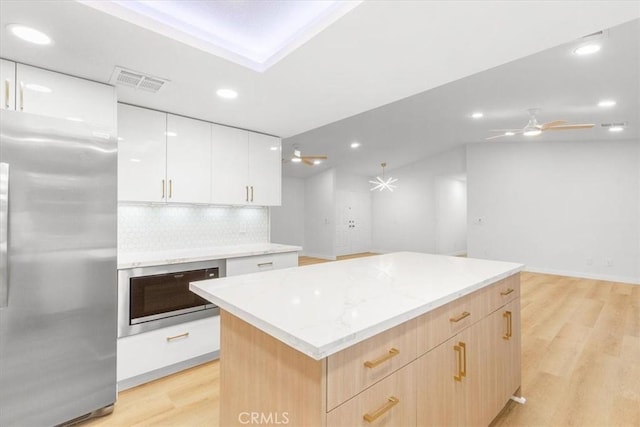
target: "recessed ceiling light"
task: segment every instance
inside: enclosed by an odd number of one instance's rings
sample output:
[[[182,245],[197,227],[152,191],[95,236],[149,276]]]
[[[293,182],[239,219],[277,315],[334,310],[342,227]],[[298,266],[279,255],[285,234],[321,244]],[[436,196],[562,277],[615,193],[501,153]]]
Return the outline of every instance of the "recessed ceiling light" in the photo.
[[[319,165],[321,162],[321,160],[317,160],[317,159],[313,161],[314,166],[315,165]]]
[[[299,157],[293,157],[291,160],[292,162],[296,162],[297,163],[302,161],[303,160]]]
[[[508,136],[512,136],[515,135],[515,132],[507,131],[504,135]]]
[[[51,93],[52,91],[50,88],[42,85],[31,83],[29,83],[24,86],[25,88],[36,92],[47,93]]]
[[[272,151],[276,151],[280,148],[277,146],[271,146],[270,149]]]
[[[610,133],[611,132],[622,132],[624,129],[624,127],[620,126],[613,126],[609,128]]]
[[[543,132],[539,129],[533,129],[523,132],[523,135],[528,136],[536,136],[541,134]]]
[[[362,145],[358,142],[352,142],[350,145],[350,147],[354,149],[359,147]]]
[[[591,43],[593,44],[586,44],[579,47],[574,50],[574,54],[581,56],[585,55],[589,55],[598,52],[601,48],[600,44],[595,44]]]
[[[43,45],[48,45],[52,43],[52,39],[44,33],[38,30],[23,25],[15,24],[9,24],[7,27],[12,34],[19,38],[23,40],[34,44]]]
[[[164,133],[166,134],[164,135],[171,137],[177,136],[177,133],[176,132],[168,131]]]
[[[238,94],[236,91],[231,89],[226,88],[224,89],[220,89],[216,91],[216,93],[219,97],[227,99],[233,99],[237,98]]]
[[[611,107],[616,105],[616,102],[613,100],[603,100],[598,103],[598,106],[603,107]]]
[[[471,117],[475,119],[481,118],[483,117],[483,113],[481,112],[476,112],[472,114]]]

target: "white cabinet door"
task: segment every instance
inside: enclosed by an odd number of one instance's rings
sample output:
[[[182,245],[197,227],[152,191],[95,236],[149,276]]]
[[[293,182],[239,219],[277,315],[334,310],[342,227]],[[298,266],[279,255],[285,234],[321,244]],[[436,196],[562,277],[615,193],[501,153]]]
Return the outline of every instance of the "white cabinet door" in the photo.
[[[248,131],[212,124],[211,128],[212,152],[212,181],[211,202],[217,204],[243,205],[249,203],[248,160]]]
[[[167,195],[166,180],[166,113],[120,104],[118,105],[118,200],[126,201],[160,202],[165,201]]]
[[[16,99],[16,109],[25,112],[42,115],[89,123],[111,134],[115,134],[116,118],[116,98],[115,87],[37,68],[17,63],[16,74],[17,88]]]
[[[183,203],[209,203],[211,192],[211,134],[210,123],[169,114],[167,114],[167,180],[168,184],[167,201]]]
[[[249,150],[248,161],[250,195],[249,200],[251,204],[266,206],[272,206],[281,205],[281,141],[279,138],[261,134],[249,132]]]
[[[2,91],[0,96],[1,102],[0,109],[4,109],[15,110],[15,73],[16,63],[2,59],[0,59],[0,81],[2,85]]]

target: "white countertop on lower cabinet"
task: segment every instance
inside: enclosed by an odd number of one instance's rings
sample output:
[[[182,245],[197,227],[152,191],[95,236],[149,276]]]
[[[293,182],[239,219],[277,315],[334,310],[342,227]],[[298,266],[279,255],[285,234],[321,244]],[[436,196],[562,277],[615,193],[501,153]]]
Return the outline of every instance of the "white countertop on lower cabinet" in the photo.
[[[302,247],[272,243],[261,243],[259,244],[251,244],[227,246],[222,246],[164,251],[132,252],[128,252],[118,253],[118,259],[117,263],[118,269],[125,269],[139,267],[176,264],[182,263],[221,259],[289,252],[297,252],[302,250]]]
[[[523,264],[408,252],[398,252],[389,254],[347,260],[196,282],[189,285],[192,291],[216,304],[221,308],[312,358],[319,360],[350,346],[522,270]]]

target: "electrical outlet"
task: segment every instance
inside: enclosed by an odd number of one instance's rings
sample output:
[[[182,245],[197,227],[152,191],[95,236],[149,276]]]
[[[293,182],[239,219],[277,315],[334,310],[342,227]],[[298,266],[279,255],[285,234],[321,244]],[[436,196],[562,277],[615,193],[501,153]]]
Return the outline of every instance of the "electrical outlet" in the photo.
[[[613,267],[614,263],[612,258],[606,258],[605,263],[606,266],[609,267]]]

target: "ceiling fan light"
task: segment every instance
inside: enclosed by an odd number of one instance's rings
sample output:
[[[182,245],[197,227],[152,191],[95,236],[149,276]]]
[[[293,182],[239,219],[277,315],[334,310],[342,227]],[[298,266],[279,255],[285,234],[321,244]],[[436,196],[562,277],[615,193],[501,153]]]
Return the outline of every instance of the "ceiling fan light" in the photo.
[[[528,129],[523,132],[524,137],[525,136],[536,136],[541,134],[543,132],[539,129]]]
[[[322,163],[322,161],[317,159],[313,161],[314,166],[315,165],[318,165]]]
[[[299,157],[295,157],[291,158],[291,161],[294,162],[298,163],[302,161],[303,160]]]
[[[609,128],[610,133],[611,132],[622,132],[624,129],[624,127],[620,126],[613,126]]]
[[[613,100],[603,100],[598,103],[599,108],[600,107],[611,107],[616,105],[616,102]]]
[[[506,136],[511,136],[515,135],[515,132],[509,131],[508,131],[503,134]]]

